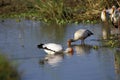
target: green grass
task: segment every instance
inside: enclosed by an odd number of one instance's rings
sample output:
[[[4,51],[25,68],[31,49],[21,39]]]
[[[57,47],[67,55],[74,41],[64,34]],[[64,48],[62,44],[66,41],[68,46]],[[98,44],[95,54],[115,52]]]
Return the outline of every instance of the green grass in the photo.
[[[15,68],[13,68],[9,62],[5,57],[0,55],[0,80],[19,80],[19,77],[17,72]]]
[[[109,1],[107,0],[25,0],[27,1],[21,0],[9,0],[9,2],[6,1],[8,0],[3,0],[4,2],[2,6],[3,7],[0,7],[1,10],[0,15],[1,18],[7,17],[14,18],[24,18],[38,20],[43,21],[47,23],[53,23],[62,24],[71,23],[75,23],[77,24],[81,22],[86,23],[90,23],[94,24],[95,23],[99,20],[100,20],[100,13],[104,7],[108,7],[108,8],[112,6],[113,5],[119,5],[120,1],[118,2],[114,0]]]

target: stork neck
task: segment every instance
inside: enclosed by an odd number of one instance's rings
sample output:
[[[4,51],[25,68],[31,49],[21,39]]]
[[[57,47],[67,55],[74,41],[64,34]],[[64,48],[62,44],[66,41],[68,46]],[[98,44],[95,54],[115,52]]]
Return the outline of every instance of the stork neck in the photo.
[[[71,39],[71,42],[74,42],[78,40],[79,39]]]

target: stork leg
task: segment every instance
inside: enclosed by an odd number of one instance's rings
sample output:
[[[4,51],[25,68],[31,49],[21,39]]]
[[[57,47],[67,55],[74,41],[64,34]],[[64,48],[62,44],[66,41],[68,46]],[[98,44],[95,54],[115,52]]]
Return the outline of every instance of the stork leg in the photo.
[[[84,40],[85,39],[81,40],[81,44],[84,44]]]

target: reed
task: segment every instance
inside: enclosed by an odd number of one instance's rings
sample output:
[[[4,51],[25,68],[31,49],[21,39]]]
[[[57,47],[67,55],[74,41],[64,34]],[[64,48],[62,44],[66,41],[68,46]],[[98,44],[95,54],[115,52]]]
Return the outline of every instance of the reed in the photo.
[[[21,0],[1,0],[0,9],[1,9],[0,14],[8,13],[6,15],[10,14],[11,15],[15,13],[20,14],[20,15],[19,17],[32,18],[32,19],[35,18],[38,20],[40,20],[49,23],[56,23],[60,24],[69,23],[77,23],[82,22],[93,23],[97,21],[95,20],[101,20],[99,19],[100,15],[100,13],[104,7],[109,8],[113,5],[119,6],[120,5],[120,1],[118,0],[25,0],[27,1]],[[21,15],[21,14],[25,13],[24,14],[26,15]],[[9,2],[6,2],[7,1]]]
[[[35,8],[38,9],[39,13],[39,15],[43,21],[48,22],[50,22],[63,23],[64,21],[67,22],[71,19],[72,19],[72,9],[69,7],[65,7],[64,0],[58,0],[60,1],[56,0],[36,0],[34,4]]]
[[[67,22],[68,23],[72,23],[70,22],[74,23],[85,22],[90,23],[88,22],[93,23],[97,21],[95,20],[98,20],[100,16],[99,17],[101,10],[102,12],[102,9],[106,7],[109,8],[113,5],[118,5],[119,2],[118,1],[110,0],[112,1],[106,0],[101,0],[103,1],[98,0],[92,1],[94,0],[58,0],[60,1],[54,0],[37,0],[32,2],[34,2],[34,6],[37,10],[38,8],[39,14],[39,15],[44,22],[54,22],[62,24]]]

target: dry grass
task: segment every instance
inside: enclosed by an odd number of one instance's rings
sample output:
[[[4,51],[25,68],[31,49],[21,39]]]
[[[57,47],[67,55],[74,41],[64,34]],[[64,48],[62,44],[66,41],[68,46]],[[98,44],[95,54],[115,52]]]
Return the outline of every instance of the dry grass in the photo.
[[[56,0],[25,0],[27,1],[21,0],[1,0],[0,3],[0,14],[4,14],[7,13],[5,14],[17,13],[30,12],[31,10],[32,14],[34,12],[36,13],[37,11],[39,15],[38,16],[40,19],[46,22],[50,21],[55,22],[74,22],[78,21],[79,22],[85,20],[94,20],[98,19],[99,15],[103,8],[109,8],[113,5],[119,6],[120,5],[120,1],[118,0],[58,0],[60,1]]]

